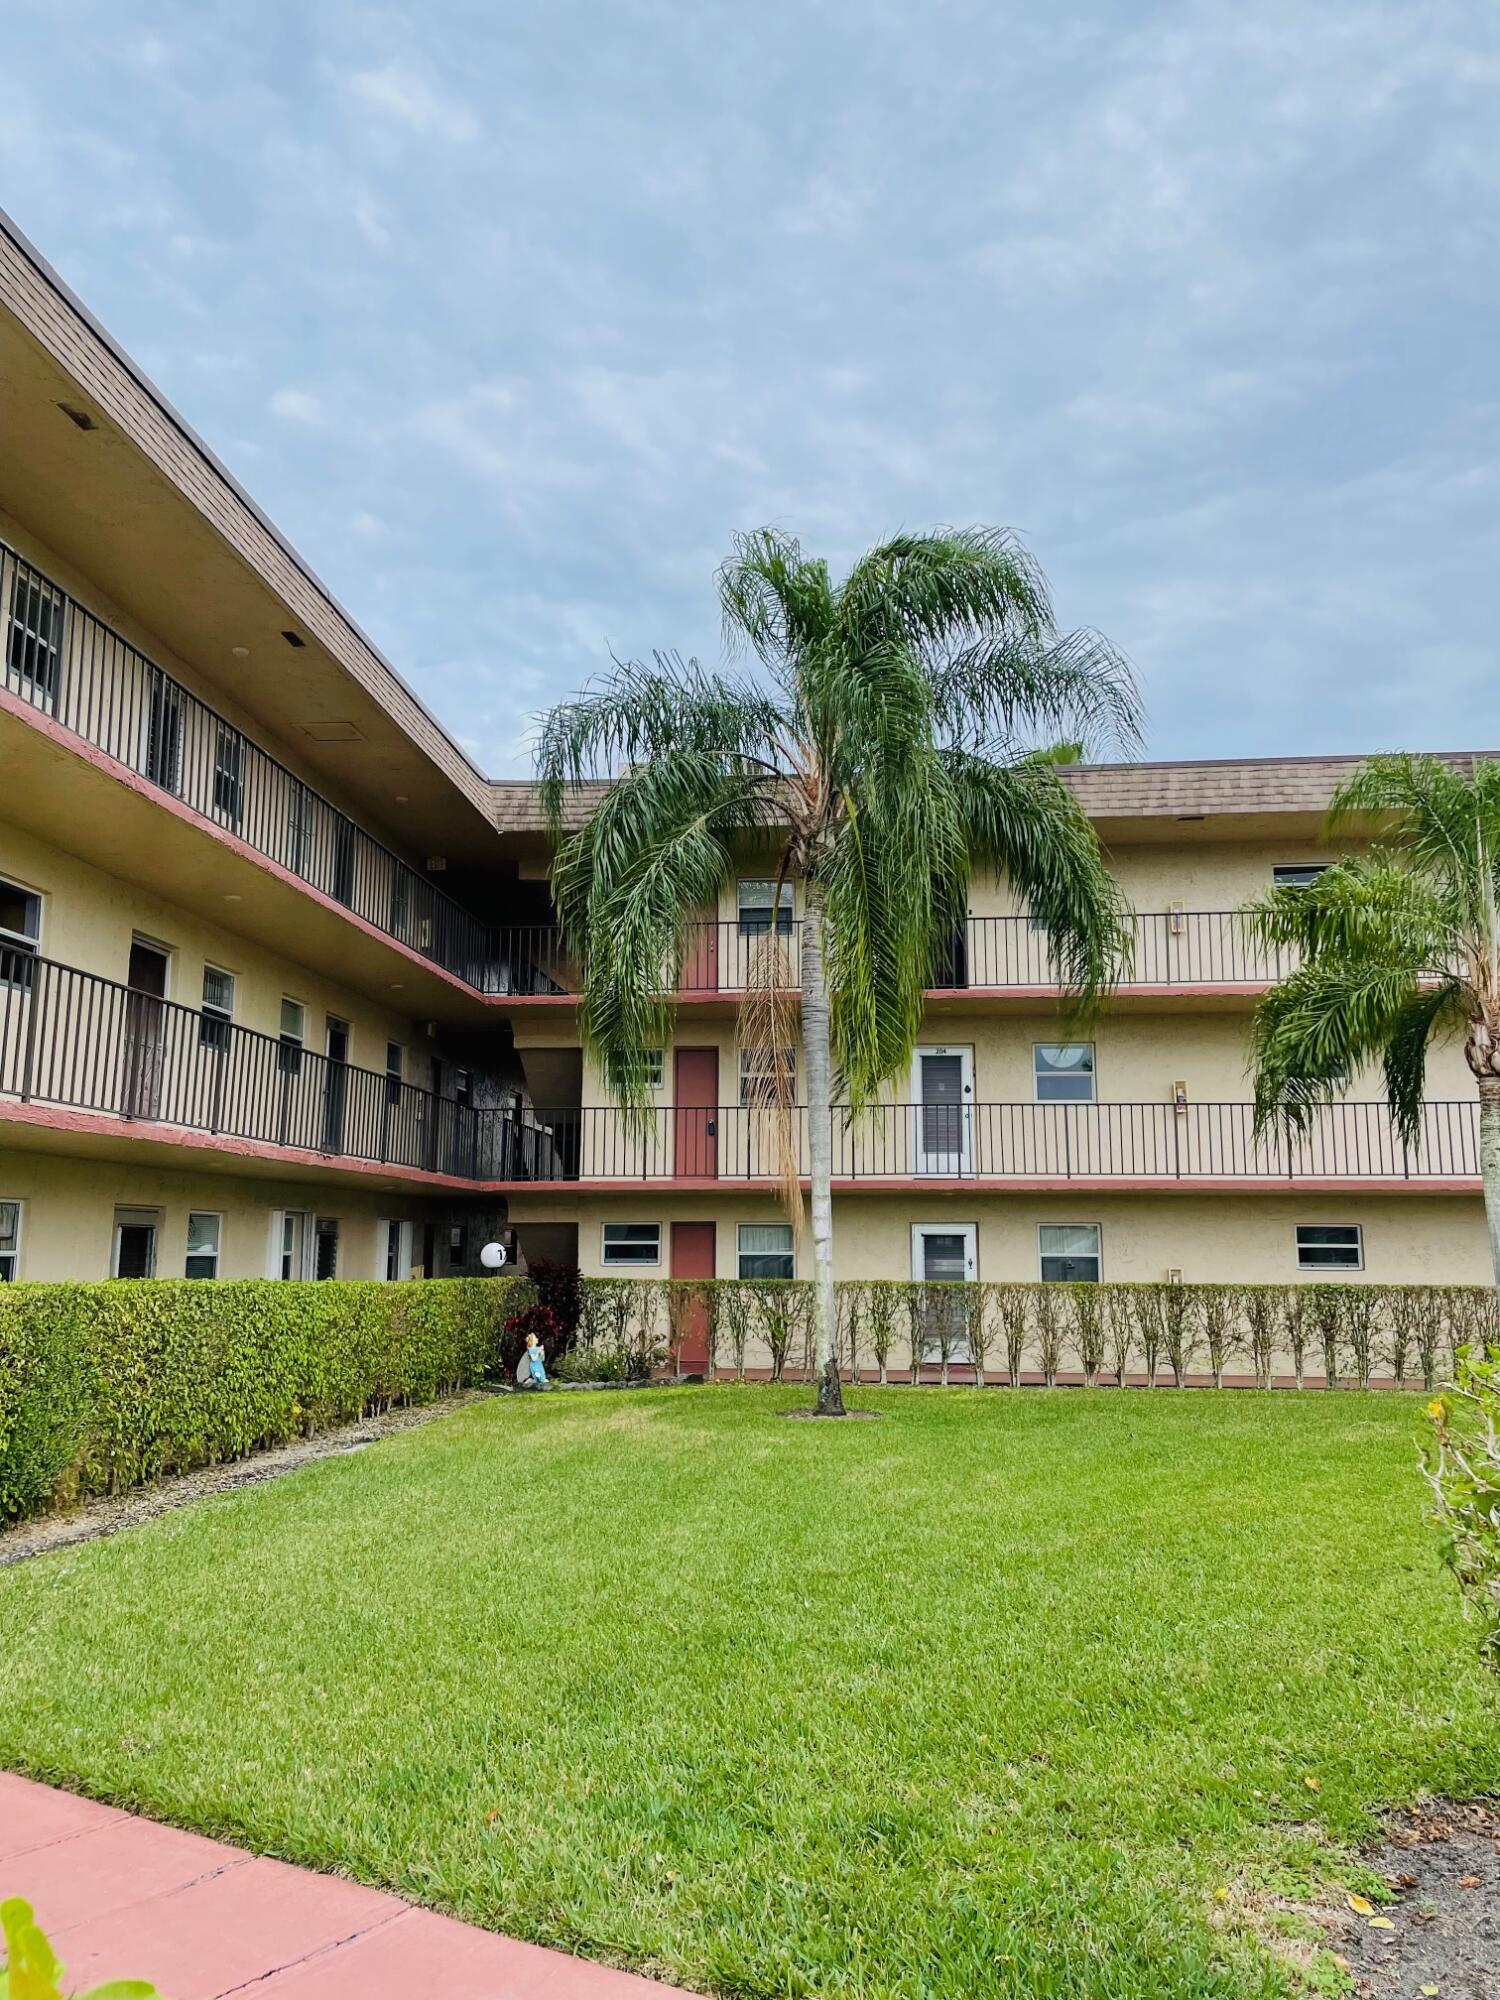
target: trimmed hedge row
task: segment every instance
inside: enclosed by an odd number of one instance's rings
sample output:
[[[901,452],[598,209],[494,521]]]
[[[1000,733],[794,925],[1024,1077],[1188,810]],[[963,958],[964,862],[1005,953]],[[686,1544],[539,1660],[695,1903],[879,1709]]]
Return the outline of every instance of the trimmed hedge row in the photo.
[[[480,1380],[498,1361],[504,1320],[526,1288],[521,1279],[460,1279],[396,1284],[374,1282],[182,1281],[16,1284],[0,1287],[0,1519],[116,1491],[149,1479],[241,1457],[396,1404],[425,1402]]]
[[[1149,1383],[1207,1375],[1218,1385],[1233,1368],[1269,1387],[1274,1375],[1367,1385],[1376,1375],[1428,1387],[1453,1371],[1460,1351],[1500,1345],[1496,1292],[1485,1286],[1388,1286],[1346,1281],[1275,1284],[956,1282],[857,1280],[837,1283],[840,1364],[846,1373],[919,1378],[922,1365],[973,1370],[980,1382],[1040,1377],[1049,1384],[1073,1370],[1091,1383],[1143,1377]],[[773,1376],[812,1374],[813,1290],[808,1280],[617,1280],[586,1280],[577,1340],[565,1368],[578,1376],[648,1372],[654,1360],[675,1360],[688,1327],[708,1339],[708,1373],[744,1379],[748,1366]]]

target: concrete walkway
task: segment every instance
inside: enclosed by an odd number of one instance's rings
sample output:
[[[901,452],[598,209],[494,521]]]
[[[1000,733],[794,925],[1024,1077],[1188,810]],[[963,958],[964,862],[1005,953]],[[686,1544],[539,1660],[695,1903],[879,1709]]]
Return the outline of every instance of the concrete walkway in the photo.
[[[65,1968],[65,1987],[80,1990],[111,1978],[151,1979],[166,2000],[215,2000],[253,1988],[254,2000],[412,2000],[430,1994],[446,2000],[668,2000],[680,1990],[472,1927],[411,1906],[396,1897],[240,1850],[0,1772],[0,1899],[18,1895],[29,1901]]]

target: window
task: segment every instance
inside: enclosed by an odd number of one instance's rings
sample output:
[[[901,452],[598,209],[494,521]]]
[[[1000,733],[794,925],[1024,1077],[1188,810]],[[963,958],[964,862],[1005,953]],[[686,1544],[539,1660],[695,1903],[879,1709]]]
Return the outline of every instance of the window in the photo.
[[[742,1106],[773,1106],[777,1101],[775,1067],[769,1050],[742,1047],[740,1051],[740,1102]],[[787,1102],[795,1102],[796,1088],[795,1049],[786,1046],[780,1053]]]
[[[200,1045],[222,1053],[229,1047],[235,990],[235,976],[227,971],[206,965],[204,969],[202,1006],[199,1031]]]
[[[278,1065],[282,1075],[297,1076],[301,1073],[305,1033],[305,1009],[304,1004],[284,996],[281,1002]]]
[[[39,949],[41,922],[41,896],[5,879],[0,879],[0,984],[30,987],[34,973],[33,961]]]
[[[393,861],[391,865],[391,885],[389,915],[389,931],[394,937],[403,938],[406,933],[409,910],[411,876],[408,871],[401,863]]]
[[[284,1211],[273,1216],[273,1249],[272,1264],[274,1276],[282,1280],[297,1280],[304,1277],[308,1218],[303,1212]]]
[[[60,592],[34,575],[18,567],[13,577],[6,653],[8,677],[25,699],[50,711],[55,707],[59,678],[65,603]]]
[[[238,824],[243,812],[245,741],[237,732],[220,723],[216,731],[213,788],[213,798],[216,811],[232,824]]]
[[[1042,1225],[1039,1230],[1040,1275],[1044,1282],[1098,1282],[1101,1277],[1101,1233],[1098,1225]]]
[[[14,1281],[18,1276],[21,1224],[21,1202],[14,1200],[0,1200],[0,1282]]]
[[[317,1280],[331,1280],[337,1277],[339,1238],[339,1223],[336,1218],[318,1217],[315,1226],[315,1248],[313,1276]]]
[[[787,935],[792,929],[793,886],[790,882],[770,880],[741,880],[738,885],[738,918],[740,934],[744,936],[758,936],[768,934],[774,928],[778,934]]]
[[[148,779],[170,793],[177,794],[181,788],[184,703],[182,690],[155,667],[150,670],[145,773]]]
[[[1034,1067],[1036,1102],[1093,1102],[1095,1054],[1093,1044],[1047,1045],[1034,1045]]]
[[[341,815],[334,815],[333,871],[330,892],[334,899],[348,907],[353,900],[355,865],[355,830],[352,822]]]
[[[458,1105],[467,1109],[472,1103],[472,1076],[470,1070],[456,1067],[454,1075],[454,1101]]]
[[[451,1225],[448,1232],[448,1254],[450,1267],[457,1269],[464,1267],[468,1261],[467,1247],[468,1233],[466,1225]]]
[[[117,1209],[115,1213],[114,1246],[110,1275],[119,1279],[149,1279],[155,1275],[157,1235],[159,1216],[155,1210]]]
[[[393,1107],[401,1103],[404,1063],[404,1051],[400,1044],[388,1041],[386,1053],[386,1102]]]
[[[738,1276],[742,1279],[791,1279],[795,1276],[793,1232],[790,1224],[777,1223],[764,1225],[739,1225],[737,1239]]]
[[[188,1217],[185,1275],[188,1279],[215,1279],[218,1273],[222,1218],[218,1213],[194,1211]]]
[[[1330,864],[1324,863],[1275,864],[1272,870],[1273,883],[1274,887],[1305,887],[1317,880]]]
[[[604,1223],[602,1239],[602,1262],[606,1267],[629,1266],[658,1266],[661,1260],[661,1229],[658,1223]]]
[[[644,1089],[655,1090],[662,1088],[664,1076],[664,1054],[660,1048],[642,1050],[631,1062],[639,1064],[642,1073]],[[609,1088],[617,1094],[621,1094],[623,1080],[629,1073],[629,1066],[623,1067],[611,1062],[609,1076]]]
[[[412,1224],[391,1218],[382,1224],[382,1274],[385,1280],[393,1282],[408,1279],[411,1275]]]
[[[297,780],[291,778],[287,814],[287,855],[289,868],[299,876],[307,876],[311,856],[312,834],[312,796],[308,789]]]
[[[1297,1267],[1310,1270],[1363,1268],[1362,1231],[1360,1225],[1299,1225],[1296,1229]]]

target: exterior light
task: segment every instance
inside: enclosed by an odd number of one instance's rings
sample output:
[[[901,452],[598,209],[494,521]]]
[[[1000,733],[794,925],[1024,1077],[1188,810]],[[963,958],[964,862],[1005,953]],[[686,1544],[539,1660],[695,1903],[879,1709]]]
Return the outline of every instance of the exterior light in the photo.
[[[1172,935],[1182,935],[1185,930],[1185,907],[1180,903],[1173,903],[1169,909],[1169,930]]]

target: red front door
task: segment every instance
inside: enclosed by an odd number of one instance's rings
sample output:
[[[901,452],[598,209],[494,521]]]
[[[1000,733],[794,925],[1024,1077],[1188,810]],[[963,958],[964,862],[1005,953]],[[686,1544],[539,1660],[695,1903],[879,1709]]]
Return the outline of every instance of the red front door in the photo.
[[[684,959],[680,989],[685,993],[717,993],[719,986],[718,958],[719,954],[719,924],[708,915],[693,926],[690,945]]]
[[[714,1222],[673,1222],[670,1236],[670,1275],[672,1279],[714,1279],[716,1266]],[[704,1299],[679,1317],[676,1366],[678,1375],[706,1373],[708,1359],[708,1304]]]
[[[675,1052],[674,1075],[675,1126],[674,1173],[677,1178],[714,1178],[717,1174],[717,1117],[719,1054],[717,1048],[678,1048]]]

